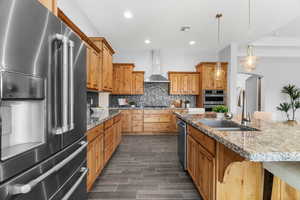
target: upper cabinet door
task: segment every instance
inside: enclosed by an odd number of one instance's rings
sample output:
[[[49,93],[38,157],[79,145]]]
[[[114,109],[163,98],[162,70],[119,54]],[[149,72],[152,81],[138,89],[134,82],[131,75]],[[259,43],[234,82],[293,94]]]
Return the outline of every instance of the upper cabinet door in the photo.
[[[108,48],[104,45],[103,50],[103,89],[107,91],[110,91],[110,86],[111,82],[110,75],[110,68],[111,56]]]
[[[108,87],[109,91],[112,91],[113,87],[113,58],[111,53],[110,52],[109,50],[108,61]]]
[[[214,90],[215,88],[215,66],[213,65],[207,65],[203,68],[202,75],[202,84],[203,88],[201,89],[206,90]]]
[[[128,95],[132,94],[133,82],[133,71],[134,65],[132,64],[124,64],[116,63],[114,64],[113,65],[113,73],[112,77],[114,78],[113,89],[113,94],[121,94]]]
[[[132,94],[144,94],[144,72],[133,72],[132,83]]]
[[[131,94],[132,92],[132,79],[133,67],[131,66],[126,66],[125,65],[124,70],[123,87],[124,85],[122,93],[123,92],[125,94]]]
[[[103,78],[102,74],[103,68],[103,64],[102,60],[104,59],[102,59],[103,57],[101,53],[99,54],[98,55],[98,65],[97,72],[96,76],[98,81],[98,91],[102,91],[103,87]]]
[[[92,54],[92,64],[91,62],[92,66],[91,65],[92,71],[91,70],[92,76],[92,81],[93,89],[99,90],[97,89],[99,89],[98,85],[99,79],[98,81],[98,76],[97,76],[99,73],[99,63],[100,59],[99,58],[99,54],[95,51],[93,49]]]
[[[90,47],[87,47],[87,67],[86,65],[87,71],[87,88],[92,89],[98,89],[98,82],[97,75],[99,68],[99,54]]]
[[[219,76],[221,77],[217,78],[216,75],[216,63],[212,62],[210,63],[200,63],[200,64],[196,66],[198,72],[200,72],[200,91],[205,90],[227,90],[227,63],[222,63],[222,68]]]
[[[91,66],[91,47],[87,46],[87,60],[86,64],[87,76],[87,88],[92,89],[92,70],[90,66]]]
[[[123,78],[122,79],[123,75],[123,71],[121,67],[119,66],[114,66],[113,69],[113,81],[114,79],[113,86],[113,92],[111,93],[115,94],[119,94],[121,90],[122,85],[121,82]]]
[[[220,78],[215,80],[215,89],[218,90],[226,90],[227,88],[227,65],[223,64],[222,67],[220,74]]]
[[[190,88],[189,83],[189,75],[187,74],[182,74],[181,73],[180,78],[181,94],[188,94],[190,93],[189,88]]]
[[[113,57],[114,51],[106,39],[102,37],[93,37],[89,38],[93,43],[99,50],[99,60],[98,71],[96,75],[97,76],[98,84],[98,91],[103,91],[112,92],[113,88],[113,61]]]
[[[200,84],[199,81],[200,77],[200,73],[190,72],[169,72],[170,88],[170,94],[177,95],[199,95],[199,88]]]
[[[193,95],[199,95],[200,91],[199,89],[200,87],[200,74],[191,74],[189,80],[189,93]]]
[[[169,74],[170,86],[170,94],[179,94],[181,93],[180,89],[181,91],[180,84],[180,78],[179,74]]]

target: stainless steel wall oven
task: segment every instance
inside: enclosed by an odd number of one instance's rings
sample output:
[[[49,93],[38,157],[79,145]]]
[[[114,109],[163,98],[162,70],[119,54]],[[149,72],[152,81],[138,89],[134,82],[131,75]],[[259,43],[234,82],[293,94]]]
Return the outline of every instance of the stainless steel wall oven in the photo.
[[[204,104],[205,111],[212,111],[213,107],[217,106],[218,105],[225,105],[226,103],[226,94],[224,90],[204,90],[203,95],[203,106]]]

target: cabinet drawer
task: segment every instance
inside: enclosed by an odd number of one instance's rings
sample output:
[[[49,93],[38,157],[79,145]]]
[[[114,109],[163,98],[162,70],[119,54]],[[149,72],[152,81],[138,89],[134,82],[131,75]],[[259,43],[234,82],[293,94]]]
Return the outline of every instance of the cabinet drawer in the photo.
[[[188,126],[188,134],[192,137],[208,151],[214,156],[216,153],[216,144],[215,140],[206,135],[200,131],[196,129],[191,126]]]
[[[136,114],[132,116],[132,120],[135,121],[143,121],[143,115],[141,114]]]
[[[114,119],[111,119],[104,122],[104,128],[105,130],[112,126],[114,123]]]
[[[144,110],[144,114],[147,115],[152,115],[152,114],[156,115],[165,114],[169,114],[170,112],[170,110]]]
[[[132,114],[143,114],[143,110],[135,109],[133,109],[132,112]]]
[[[169,132],[170,130],[170,123],[144,123],[144,132]]]
[[[103,133],[103,124],[99,125],[96,127],[89,130],[88,129],[87,136],[87,141],[89,142],[93,140],[98,136]]]
[[[144,126],[143,121],[133,121],[132,124],[132,131],[135,132],[143,132]]]
[[[144,115],[144,122],[154,123],[155,122],[163,122],[161,123],[171,122],[172,118],[171,120],[171,116],[168,112],[168,114],[162,114],[158,115],[150,114]]]

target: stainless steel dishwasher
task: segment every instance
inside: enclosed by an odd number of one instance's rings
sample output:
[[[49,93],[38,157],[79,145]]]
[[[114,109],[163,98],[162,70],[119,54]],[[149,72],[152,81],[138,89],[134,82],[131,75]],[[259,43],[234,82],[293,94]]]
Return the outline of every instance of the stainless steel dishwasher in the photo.
[[[177,122],[179,134],[178,135],[178,154],[179,160],[184,170],[188,169],[187,168],[187,162],[186,158],[187,156],[187,126],[185,122],[179,119],[178,120]]]

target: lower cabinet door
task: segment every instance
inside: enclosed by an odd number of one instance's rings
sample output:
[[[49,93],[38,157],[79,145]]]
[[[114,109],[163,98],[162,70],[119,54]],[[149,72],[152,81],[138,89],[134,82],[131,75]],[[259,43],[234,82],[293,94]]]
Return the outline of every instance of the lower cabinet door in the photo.
[[[187,142],[188,152],[187,165],[187,169],[190,175],[195,182],[196,180],[196,170],[197,148],[197,143],[192,137],[188,135]]]
[[[95,147],[95,140],[94,140],[88,145],[87,150],[87,166],[89,170],[87,176],[87,185],[88,191],[90,190],[93,184],[96,177],[96,165],[95,154],[96,156]]]
[[[122,114],[123,118],[122,116],[123,121],[122,126],[122,131],[127,133],[130,132],[128,133],[132,132],[132,117],[131,110],[125,110],[121,112],[123,113]]]
[[[213,200],[214,196],[215,175],[215,158],[208,153],[200,144],[197,144],[197,156],[198,160],[196,164],[196,178],[197,176],[196,184],[204,200]]]
[[[97,145],[98,157],[97,162],[98,160],[97,167],[97,174],[99,175],[101,172],[104,166],[104,139],[103,135],[102,135],[98,137],[97,140]]]

